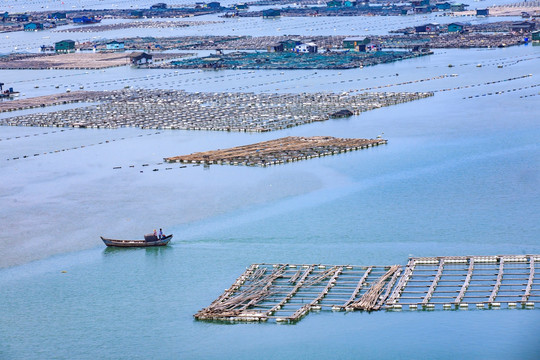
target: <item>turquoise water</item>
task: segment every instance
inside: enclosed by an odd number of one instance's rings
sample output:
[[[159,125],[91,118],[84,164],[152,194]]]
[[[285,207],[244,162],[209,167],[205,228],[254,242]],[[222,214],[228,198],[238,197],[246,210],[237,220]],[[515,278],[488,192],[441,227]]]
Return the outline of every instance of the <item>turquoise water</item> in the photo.
[[[229,91],[242,86],[248,91],[345,91],[390,84],[381,91],[423,91],[453,89],[419,101],[375,110],[344,120],[333,120],[265,134],[164,131],[129,129],[107,130],[0,127],[0,221],[3,231],[0,235],[0,359],[175,359],[330,358],[537,359],[540,348],[540,310],[415,311],[364,313],[312,313],[295,325],[259,324],[219,324],[194,321],[192,315],[215,300],[251,263],[266,262],[374,265],[405,264],[409,256],[515,254],[540,254],[540,172],[539,82],[540,47],[523,46],[506,49],[438,51],[435,56],[351,71],[305,72],[199,72],[185,75],[190,81],[166,71],[135,73],[133,69],[116,69],[105,72],[2,72],[6,79],[30,92],[36,79],[49,78],[37,91],[54,92],[55,76],[64,75],[78,85],[115,79],[119,88],[136,76],[162,74],[139,82],[140,86],[172,87],[192,91]],[[374,137],[383,133],[389,144],[366,150],[268,168],[218,166],[165,169],[163,157],[251,143],[291,135],[309,136]],[[159,226],[175,235],[170,247],[159,249],[105,249],[98,236],[137,238]],[[401,85],[393,85],[446,74],[458,76]],[[533,76],[510,81],[503,80],[529,74]]]

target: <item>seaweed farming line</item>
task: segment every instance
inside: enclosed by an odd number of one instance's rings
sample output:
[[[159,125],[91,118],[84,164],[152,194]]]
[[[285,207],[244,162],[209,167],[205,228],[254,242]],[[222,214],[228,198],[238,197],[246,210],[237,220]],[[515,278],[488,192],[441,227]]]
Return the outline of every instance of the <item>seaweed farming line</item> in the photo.
[[[497,91],[480,94],[473,95],[466,97],[461,98],[463,99],[470,99],[489,96],[497,95],[501,95],[524,90],[534,88],[540,86],[540,84],[536,84],[532,85],[523,87]]]
[[[141,134],[136,136],[128,137],[120,137],[122,138],[104,140],[96,143],[85,145],[76,146],[69,148],[58,149],[46,152],[41,152],[35,153],[31,155],[23,155],[7,158],[6,161],[20,160],[33,158],[39,156],[62,153],[67,151],[78,150],[94,146],[101,145],[109,144],[114,142],[132,139],[148,136],[157,135],[162,133],[156,131],[155,133]],[[64,129],[59,131],[74,130],[74,127],[69,129]],[[42,134],[48,134],[47,132]],[[29,135],[24,137],[30,137]],[[54,131],[50,133],[54,133]]]
[[[482,83],[466,85],[458,86],[453,88],[449,88],[434,90],[431,91],[435,93],[439,92],[443,92],[455,90],[460,90],[464,89],[491,85],[506,82],[524,79],[527,78],[532,77],[532,74],[526,74],[528,75],[524,75],[516,77],[498,80],[491,81]]]
[[[540,300],[540,281],[536,275],[540,267],[540,255],[499,255],[495,256],[450,256],[410,258],[407,265],[375,266],[305,264],[253,264],[220,296],[207,307],[202,309],[193,316],[198,320],[245,322],[274,321],[278,323],[295,323],[312,311],[330,310],[334,311],[421,310],[467,310],[474,305],[478,309],[522,308],[533,309]]]
[[[36,136],[41,136],[50,134],[54,134],[60,132],[68,131],[70,130],[74,130],[74,128],[69,128],[67,129],[62,129],[58,131],[54,131],[38,133],[29,134],[25,135],[15,136],[10,137],[0,138],[0,141],[4,141],[20,139],[28,138]]]

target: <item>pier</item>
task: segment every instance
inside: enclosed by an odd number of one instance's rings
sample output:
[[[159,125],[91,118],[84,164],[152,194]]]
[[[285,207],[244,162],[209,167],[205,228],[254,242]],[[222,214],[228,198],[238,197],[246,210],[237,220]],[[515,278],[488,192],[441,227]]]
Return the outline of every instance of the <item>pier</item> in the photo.
[[[536,275],[540,267],[540,255],[499,255],[495,256],[451,256],[410,258],[407,265],[372,266],[304,264],[253,264],[219,297],[207,307],[196,313],[194,317],[199,320],[240,321],[274,321],[280,323],[294,323],[312,311],[329,310],[333,311],[422,310],[466,310],[470,308],[483,309],[517,308],[532,309],[540,302],[540,280]]]
[[[164,161],[171,163],[187,163],[208,165],[212,164],[229,165],[262,166],[266,166],[293,162],[358,150],[380,145],[388,143],[385,139],[345,139],[326,136],[318,136],[316,137],[287,137],[274,140],[227,149],[196,153],[188,155],[165,158]]]

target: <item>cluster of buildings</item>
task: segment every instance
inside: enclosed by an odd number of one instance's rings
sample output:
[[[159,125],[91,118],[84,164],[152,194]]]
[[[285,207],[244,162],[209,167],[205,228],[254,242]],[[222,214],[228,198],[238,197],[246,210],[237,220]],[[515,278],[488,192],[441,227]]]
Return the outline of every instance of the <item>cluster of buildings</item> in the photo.
[[[267,52],[284,52],[307,53],[318,53],[318,47],[315,43],[311,41],[307,41],[303,42],[299,40],[293,39],[287,39],[276,44],[267,46]]]
[[[419,34],[426,34],[431,35],[438,34],[442,32],[455,33],[460,33],[467,32],[470,25],[465,23],[459,22],[455,22],[442,26],[437,23],[430,23],[414,27],[414,33]],[[532,21],[521,21],[517,22],[513,22],[509,27],[509,31],[516,33],[524,33],[533,32],[536,28],[536,22]]]

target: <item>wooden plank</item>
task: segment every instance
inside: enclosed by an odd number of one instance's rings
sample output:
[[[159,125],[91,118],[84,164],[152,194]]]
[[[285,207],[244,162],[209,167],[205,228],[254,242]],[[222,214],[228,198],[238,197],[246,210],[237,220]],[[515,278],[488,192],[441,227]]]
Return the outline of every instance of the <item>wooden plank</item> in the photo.
[[[493,303],[495,299],[500,288],[501,283],[504,272],[504,258],[500,256],[499,261],[499,270],[496,281],[490,296],[488,300],[488,303]]]
[[[444,258],[441,258],[439,262],[439,266],[436,274],[434,279],[433,280],[427,293],[422,301],[422,305],[426,305],[429,301],[434,292],[438,282],[440,280],[444,268],[445,260]]]
[[[368,267],[368,268],[363,275],[359,281],[355,289],[351,295],[350,299],[343,304],[342,307],[346,307],[355,300],[356,297],[362,288],[365,281],[371,272],[373,267]]]
[[[390,292],[401,272],[401,268],[398,268],[394,273],[391,279],[386,285],[386,289],[383,294],[379,297],[378,303],[374,306],[373,310],[379,310],[386,302],[386,300]]]
[[[324,298],[328,292],[328,291],[336,282],[343,269],[343,265],[335,268],[333,275],[327,284],[324,290],[310,303],[305,305],[299,309],[292,315],[288,317],[288,320],[295,321],[299,319],[303,316],[310,310],[313,305],[317,304],[320,300]]]
[[[525,292],[522,297],[521,302],[523,303],[527,302],[530,296],[534,278],[535,272],[535,267],[534,256],[530,256],[529,258],[530,268],[530,272],[528,280],[526,287]]]
[[[315,265],[311,265],[308,269],[305,270],[301,278],[297,283],[293,289],[284,297],[282,301],[281,301],[269,310],[266,314],[267,316],[272,314],[277,310],[284,304],[290,300],[298,291],[303,285],[306,279],[312,271]]]
[[[473,274],[474,268],[474,258],[470,257],[472,258],[469,258],[469,266],[466,277],[461,288],[459,293],[454,302],[455,304],[459,304],[462,300],[468,288]]]
[[[414,259],[410,259],[406,266],[405,270],[396,287],[392,293],[387,301],[388,305],[394,305],[399,299],[399,298],[407,284],[410,278],[413,274],[416,264]]]

